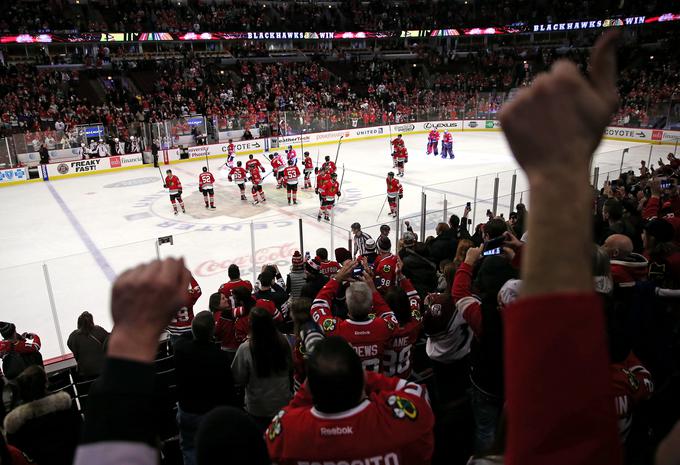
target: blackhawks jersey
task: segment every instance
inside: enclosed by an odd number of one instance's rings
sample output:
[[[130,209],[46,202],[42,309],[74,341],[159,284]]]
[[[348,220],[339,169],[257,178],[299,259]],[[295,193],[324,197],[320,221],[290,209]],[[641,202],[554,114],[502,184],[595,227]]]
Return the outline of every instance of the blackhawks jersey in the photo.
[[[365,321],[356,321],[349,319],[344,320],[332,315],[331,308],[332,302],[340,286],[338,281],[331,279],[321,290],[314,301],[311,310],[311,315],[313,319],[327,335],[340,336],[348,342],[359,356],[366,371],[381,371],[385,351],[396,327],[397,323],[390,308],[378,293],[373,294],[373,309],[376,316]]]
[[[426,388],[418,384],[408,383],[402,379],[386,377],[377,373],[366,372],[365,386],[367,397],[355,407],[347,411],[330,415],[322,413],[313,407],[311,395],[305,383],[297,393],[291,403],[277,414],[265,433],[265,439],[272,462],[278,465],[322,464],[326,465],[363,464],[389,465],[394,464],[430,464],[433,451],[433,433],[434,417],[429,404]]]
[[[181,308],[173,318],[167,328],[168,333],[172,335],[183,335],[191,332],[191,327],[194,316],[193,307],[196,303],[202,294],[202,290],[196,280],[192,276],[188,291],[190,296],[190,300],[187,306]]]

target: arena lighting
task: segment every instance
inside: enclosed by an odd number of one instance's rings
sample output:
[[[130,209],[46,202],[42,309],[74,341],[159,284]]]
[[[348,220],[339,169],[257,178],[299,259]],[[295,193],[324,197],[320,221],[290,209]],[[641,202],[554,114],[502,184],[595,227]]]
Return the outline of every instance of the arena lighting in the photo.
[[[34,43],[81,43],[114,42],[177,41],[215,41],[238,40],[316,40],[361,39],[380,39],[416,37],[445,37],[475,35],[500,35],[521,34],[592,29],[602,29],[610,27],[639,26],[647,24],[680,21],[680,13],[666,13],[656,17],[635,16],[599,19],[592,19],[558,23],[530,24],[522,22],[504,26],[464,28],[436,29],[393,31],[331,31],[317,32],[313,31],[285,32],[278,31],[234,32],[207,32],[197,33],[192,31],[177,33],[158,32],[90,33],[27,34],[0,36],[0,44],[11,43],[29,44]]]

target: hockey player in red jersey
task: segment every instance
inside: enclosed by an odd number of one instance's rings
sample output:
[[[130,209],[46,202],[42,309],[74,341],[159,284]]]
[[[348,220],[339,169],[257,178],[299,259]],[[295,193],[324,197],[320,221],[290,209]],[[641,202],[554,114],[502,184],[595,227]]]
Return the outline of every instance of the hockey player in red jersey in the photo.
[[[405,147],[400,147],[395,150],[394,157],[394,161],[398,171],[398,176],[403,177],[404,175],[404,165],[407,159],[407,153]]]
[[[235,149],[235,145],[233,143],[232,139],[228,139],[227,154],[227,161],[226,163],[229,168],[233,168],[234,166],[234,161],[236,153]]]
[[[231,182],[235,182],[239,188],[241,197],[241,200],[246,200],[245,191],[245,183],[247,176],[246,170],[242,168],[242,162],[237,160],[236,166],[231,169],[228,175],[228,180]]]
[[[332,174],[336,172],[337,170],[336,164],[332,161],[331,162],[330,156],[325,156],[325,161],[322,165],[322,169],[327,173]]]
[[[387,198],[390,208],[390,215],[396,217],[398,209],[398,199],[403,199],[403,188],[399,181],[394,176],[394,172],[389,172],[386,179],[387,187]]]
[[[297,199],[298,179],[300,175],[300,171],[291,158],[288,162],[288,166],[283,170],[283,177],[286,183],[288,204],[291,205],[291,195],[293,204],[297,204]]]
[[[183,213],[186,213],[185,207],[181,196],[182,194],[182,186],[180,181],[177,176],[172,174],[172,171],[168,169],[166,172],[166,177],[164,181],[164,188],[169,189],[170,200],[173,207],[174,213],[176,215],[178,214],[177,201],[181,208]]]
[[[203,195],[206,209],[207,208],[215,209],[214,198],[214,190],[213,186],[215,182],[214,176],[209,172],[207,167],[203,167],[202,172],[199,176],[199,190]]]
[[[402,134],[398,134],[398,136],[394,139],[391,142],[393,146],[394,150],[395,150],[400,147],[404,147],[405,146],[404,141],[402,137]]]
[[[326,181],[320,189],[319,192],[321,196],[322,200],[317,219],[319,222],[323,214],[325,220],[330,220],[330,215],[335,203],[335,198],[341,196],[338,182],[336,181],[337,177],[337,173],[332,173],[330,176],[330,180]]]
[[[190,299],[186,306],[182,307],[173,318],[167,328],[167,330],[171,337],[171,341],[177,337],[191,337],[191,326],[194,316],[193,308],[196,303],[202,294],[202,291],[199,285],[192,275],[188,291],[189,293]]]
[[[371,277],[363,268],[363,262],[359,260],[352,260],[345,264],[338,272],[321,290],[314,301],[311,310],[312,319],[319,324],[324,333],[341,337],[348,341],[360,357],[364,369],[377,372],[381,370],[383,356],[397,323],[391,310],[382,297],[376,290]],[[351,282],[346,292],[346,300],[348,311],[348,318],[344,320],[333,315],[332,308],[332,303],[342,283],[350,279],[361,280],[357,282]],[[375,313],[375,317],[370,316]]]
[[[250,175],[249,179],[252,183],[252,188],[251,190],[253,198],[254,204],[258,204],[258,192],[262,202],[266,202],[265,195],[262,186],[262,178],[260,170],[256,168],[252,168],[249,173]]]
[[[259,160],[254,158],[253,154],[249,155],[249,159],[246,163],[245,165],[245,169],[249,172],[256,168],[262,172],[263,173],[265,172],[265,168],[262,165]]]
[[[283,181],[284,179],[283,172],[285,165],[282,159],[276,151],[274,154],[270,154],[269,157],[274,175],[277,181],[277,189],[283,188]]]
[[[303,189],[312,188],[311,179],[311,174],[314,168],[312,159],[309,152],[304,152],[304,170],[303,168],[304,175],[304,184]]]
[[[451,133],[446,129],[442,138],[442,159],[447,158],[447,153],[451,159],[455,158],[455,157],[452,151],[452,143],[453,141]]]
[[[271,461],[279,465],[325,464],[330,465],[352,464],[409,465],[430,465],[434,446],[434,416],[429,403],[426,387],[363,370],[358,355],[340,338],[330,337],[320,340],[314,345],[307,362],[307,379],[290,404],[275,416],[264,435]]]
[[[287,160],[289,163],[292,159],[294,165],[297,165],[297,154],[295,150],[293,148],[290,144],[285,152],[287,155]]]
[[[438,144],[440,136],[439,132],[435,129],[432,129],[428,136],[428,140],[426,154],[429,155],[432,153],[436,156],[439,154],[438,148]]]

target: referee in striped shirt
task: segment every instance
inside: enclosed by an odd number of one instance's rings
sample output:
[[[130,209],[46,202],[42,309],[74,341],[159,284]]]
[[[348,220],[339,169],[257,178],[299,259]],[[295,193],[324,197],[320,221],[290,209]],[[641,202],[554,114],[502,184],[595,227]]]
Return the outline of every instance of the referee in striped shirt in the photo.
[[[361,231],[361,226],[357,221],[351,225],[351,229],[354,237],[353,240],[354,244],[353,257],[355,258],[360,255],[364,255],[367,253],[366,246],[366,241],[371,238],[371,236]]]

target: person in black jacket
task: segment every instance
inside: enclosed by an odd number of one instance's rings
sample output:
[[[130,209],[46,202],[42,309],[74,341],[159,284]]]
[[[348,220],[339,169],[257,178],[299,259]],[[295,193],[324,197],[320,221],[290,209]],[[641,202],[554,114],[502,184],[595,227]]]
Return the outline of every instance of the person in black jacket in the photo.
[[[287,298],[285,290],[274,281],[275,277],[271,271],[265,270],[257,277],[260,284],[259,289],[254,295],[254,299],[264,299],[272,301],[276,305],[277,309],[281,310],[283,304],[286,302]]]
[[[44,144],[42,144],[39,150],[40,164],[47,164],[50,162],[49,158],[49,154],[48,150]]]
[[[438,283],[437,272],[437,264],[433,263],[429,258],[425,244],[417,242],[415,233],[408,231],[403,235],[402,242],[402,248],[397,252],[403,263],[403,274],[410,279],[418,294],[423,298],[429,293],[435,291]]]
[[[85,311],[78,317],[78,329],[74,330],[70,335],[67,342],[68,347],[72,352],[77,363],[78,374],[81,379],[90,379],[95,378],[102,372],[105,359],[105,349],[109,334],[106,330],[99,326],[94,324],[93,317],[89,312]]]
[[[236,405],[236,399],[233,380],[229,365],[229,358],[226,352],[220,350],[214,341],[215,324],[212,314],[206,310],[197,314],[192,322],[192,339],[180,338],[174,346],[174,356],[176,371],[178,403],[177,419],[180,433],[180,443],[185,465],[192,465],[196,463],[195,440],[196,433],[204,416],[215,407],[226,405]]]
[[[4,427],[8,443],[21,450],[38,463],[46,465],[72,465],[81,425],[81,418],[74,406],[70,395],[64,391],[48,395],[46,390],[48,377],[42,367],[34,365],[25,369],[16,380],[20,395],[24,403],[10,412],[4,419]]]

